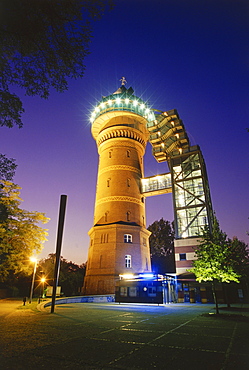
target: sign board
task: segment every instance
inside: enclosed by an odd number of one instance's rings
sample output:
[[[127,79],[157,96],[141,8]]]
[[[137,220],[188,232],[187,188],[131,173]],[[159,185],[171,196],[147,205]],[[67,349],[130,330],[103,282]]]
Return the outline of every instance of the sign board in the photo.
[[[52,297],[53,290],[53,286],[47,286],[46,298],[47,297]],[[57,286],[56,292],[56,296],[60,296],[61,294],[61,286]]]

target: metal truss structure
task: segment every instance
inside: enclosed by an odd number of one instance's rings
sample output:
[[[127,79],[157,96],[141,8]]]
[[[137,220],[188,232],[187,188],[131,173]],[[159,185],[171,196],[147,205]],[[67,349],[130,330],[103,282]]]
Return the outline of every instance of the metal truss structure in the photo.
[[[142,191],[145,196],[150,196],[165,193],[172,192],[173,196],[174,214],[176,239],[198,237],[201,233],[202,228],[207,224],[211,230],[213,214],[208,179],[204,159],[199,146],[190,146],[189,139],[185,130],[183,123],[179,117],[177,110],[172,110],[165,112],[161,112],[155,115],[155,120],[147,126],[150,136],[149,140],[152,146],[152,151],[153,155],[158,162],[168,161],[170,173],[155,176],[142,179]]]

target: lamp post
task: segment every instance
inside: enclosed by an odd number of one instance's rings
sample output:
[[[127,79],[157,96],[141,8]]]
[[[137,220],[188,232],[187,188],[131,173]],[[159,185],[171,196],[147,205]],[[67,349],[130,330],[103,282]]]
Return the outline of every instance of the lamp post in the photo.
[[[34,267],[32,281],[30,293],[30,296],[29,303],[32,303],[32,299],[34,286],[35,277],[37,265],[37,259],[33,257],[32,258],[31,256],[30,261],[34,263]]]

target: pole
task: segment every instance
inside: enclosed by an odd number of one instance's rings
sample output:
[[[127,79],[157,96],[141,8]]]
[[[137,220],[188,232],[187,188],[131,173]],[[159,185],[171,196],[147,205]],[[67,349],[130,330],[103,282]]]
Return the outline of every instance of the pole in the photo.
[[[52,296],[51,313],[53,313],[55,304],[57,286],[58,284],[59,273],[60,263],[61,249],[63,233],[64,225],[65,213],[67,200],[67,196],[65,195],[61,195],[60,202],[59,218],[58,225],[57,237],[56,252],[56,260],[54,272],[53,289]]]
[[[37,264],[37,262],[35,259],[34,266],[32,281],[30,295],[29,303],[31,304],[32,303],[32,299],[34,286],[35,277]]]

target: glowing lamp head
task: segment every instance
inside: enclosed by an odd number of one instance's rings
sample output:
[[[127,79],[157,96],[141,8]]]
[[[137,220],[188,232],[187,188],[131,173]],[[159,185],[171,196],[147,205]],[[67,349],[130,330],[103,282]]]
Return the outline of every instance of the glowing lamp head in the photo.
[[[151,279],[155,276],[154,275],[153,273],[142,273],[144,274],[140,274],[139,276],[146,279]]]
[[[125,279],[131,279],[135,276],[132,274],[123,274],[119,276],[122,278]]]

